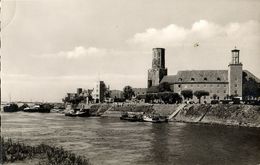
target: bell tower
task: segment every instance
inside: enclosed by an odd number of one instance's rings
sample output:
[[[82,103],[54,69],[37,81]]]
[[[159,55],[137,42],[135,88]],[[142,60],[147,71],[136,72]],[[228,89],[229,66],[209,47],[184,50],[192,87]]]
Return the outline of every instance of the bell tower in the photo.
[[[231,62],[228,66],[229,68],[228,73],[229,89],[229,93],[230,97],[231,95],[242,98],[242,64],[239,60],[240,50],[238,50],[235,46],[235,49],[231,50],[231,53],[232,57]]]
[[[152,62],[152,68],[148,70],[148,88],[152,87],[150,86],[155,86],[159,85],[160,82],[165,75],[167,75],[167,68],[165,68],[165,49],[163,48],[153,48],[152,50],[153,52],[152,57],[153,55]]]

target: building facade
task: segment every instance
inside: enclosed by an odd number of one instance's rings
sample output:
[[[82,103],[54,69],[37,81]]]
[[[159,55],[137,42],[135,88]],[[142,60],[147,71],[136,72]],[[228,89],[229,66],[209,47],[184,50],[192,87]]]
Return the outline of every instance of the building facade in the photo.
[[[237,49],[231,50],[231,61],[229,65],[227,70],[190,70],[178,71],[176,75],[167,75],[167,70],[165,67],[165,49],[161,48],[153,48],[153,56],[152,69],[148,69],[148,89],[152,86],[156,86],[160,83],[166,82],[169,83],[172,91],[180,94],[184,90],[191,90],[194,92],[200,90],[208,91],[209,95],[202,98],[203,100],[208,102],[213,99],[217,99],[221,100],[225,99],[229,96],[233,96],[238,97],[242,99],[244,93],[253,93],[250,91],[244,91],[245,89],[250,90],[247,86],[249,83],[245,83],[249,79],[255,82],[256,88],[260,90],[260,80],[247,70],[243,70],[243,64],[239,61],[240,51]],[[193,100],[197,102],[197,98],[194,95]]]
[[[93,98],[95,103],[101,103],[105,101],[105,93],[107,89],[105,84],[104,81],[99,81],[95,83],[92,95]]]

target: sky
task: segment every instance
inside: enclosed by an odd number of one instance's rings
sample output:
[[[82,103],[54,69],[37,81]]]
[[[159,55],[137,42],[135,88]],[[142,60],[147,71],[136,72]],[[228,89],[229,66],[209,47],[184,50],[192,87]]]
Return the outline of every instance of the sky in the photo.
[[[243,63],[243,69],[247,69],[260,78],[260,1],[256,0],[166,0],[160,1],[154,0],[21,0],[2,0],[1,43],[1,78],[2,100],[7,101],[50,101],[55,102],[61,100],[67,92],[76,92],[76,88],[93,89],[95,81],[102,80],[113,89],[118,89],[122,90],[124,86],[129,85],[133,87],[147,87],[147,70],[152,66],[152,47],[162,47],[166,49],[166,65],[169,75],[176,74],[178,70],[228,69],[228,64],[231,60],[231,51],[236,46],[240,51],[241,62]],[[194,47],[194,43],[199,43],[199,47]]]

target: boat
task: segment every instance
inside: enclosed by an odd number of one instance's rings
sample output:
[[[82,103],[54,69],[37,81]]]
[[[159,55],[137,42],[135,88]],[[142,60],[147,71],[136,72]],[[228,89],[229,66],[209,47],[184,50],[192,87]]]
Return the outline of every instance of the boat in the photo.
[[[143,115],[143,121],[148,122],[152,122],[153,121],[152,117],[145,115]]]
[[[67,112],[66,111],[65,116],[73,117],[76,117],[77,116],[74,110],[71,110]]]
[[[142,121],[143,120],[141,115],[131,114],[126,113],[122,114],[123,115],[119,118],[122,120],[133,121],[131,122]]]
[[[144,122],[160,123],[167,122],[168,122],[168,119],[165,117],[159,116],[155,116],[151,117],[146,115],[143,115],[143,118],[142,118]]]
[[[35,105],[31,107],[27,107],[22,110],[25,112],[38,112],[40,107],[39,105]]]
[[[39,105],[35,105],[31,107],[27,107],[22,110],[25,112],[33,112],[46,113],[50,113],[50,111],[52,108],[53,107],[49,104],[41,104]]]
[[[168,121],[167,117],[157,116],[155,117],[153,117],[152,120],[153,123],[161,123],[168,122]]]
[[[18,105],[14,103],[10,103],[12,104],[9,104],[3,107],[3,111],[6,112],[15,112],[19,111]]]
[[[81,110],[71,110],[65,113],[65,116],[76,117],[90,117],[91,116],[89,112],[89,109],[83,109]]]
[[[89,110],[90,109],[83,109],[81,110],[76,112],[76,115],[80,117],[90,117],[91,116]]]

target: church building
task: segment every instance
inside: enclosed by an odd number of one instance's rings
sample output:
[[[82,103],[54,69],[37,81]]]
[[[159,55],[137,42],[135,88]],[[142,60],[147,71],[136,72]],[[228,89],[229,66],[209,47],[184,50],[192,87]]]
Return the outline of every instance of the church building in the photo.
[[[260,90],[260,80],[255,76],[247,70],[243,70],[243,66],[239,58],[240,54],[240,50],[236,49],[231,50],[231,61],[229,65],[227,70],[188,70],[178,71],[176,75],[167,75],[167,68],[165,68],[165,48],[153,48],[153,53],[152,68],[148,70],[148,88],[153,86],[157,86],[161,83],[165,82],[169,83],[172,91],[180,94],[182,90],[191,90],[194,92],[198,90],[203,90],[209,92],[209,96],[205,96],[203,99],[208,102],[214,98],[214,97],[220,100],[226,99],[228,95],[229,96],[235,96],[241,98],[247,96],[257,97],[259,93],[255,93]],[[193,96],[194,100],[197,99]]]

